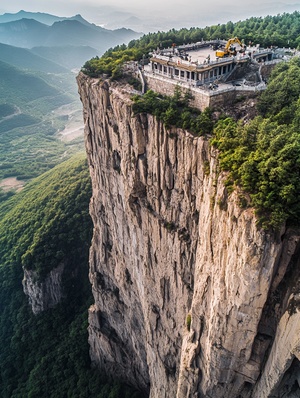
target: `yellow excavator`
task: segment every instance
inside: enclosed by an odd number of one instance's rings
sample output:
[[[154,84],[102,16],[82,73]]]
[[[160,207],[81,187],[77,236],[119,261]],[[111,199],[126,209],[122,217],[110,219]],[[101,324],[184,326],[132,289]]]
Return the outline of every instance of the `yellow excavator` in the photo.
[[[242,48],[238,51],[241,52],[245,52],[244,47],[240,40],[236,37],[228,40],[224,48],[218,49],[216,52],[216,57],[220,57],[221,58],[229,56],[233,56],[237,54],[236,47],[232,46],[235,44],[237,44]]]

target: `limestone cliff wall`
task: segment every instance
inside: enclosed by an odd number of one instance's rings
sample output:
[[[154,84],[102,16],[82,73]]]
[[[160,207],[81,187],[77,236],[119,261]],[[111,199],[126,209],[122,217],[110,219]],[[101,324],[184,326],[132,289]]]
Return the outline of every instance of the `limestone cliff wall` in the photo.
[[[86,147],[93,187],[90,209],[94,224],[94,232],[90,256],[90,276],[95,302],[89,311],[89,342],[92,361],[110,375],[119,377],[149,393],[151,398],[198,397],[222,398],[275,396],[279,390],[292,391],[298,382],[299,339],[291,332],[299,320],[298,301],[299,231],[284,228],[275,236],[257,228],[253,209],[241,209],[238,191],[229,195],[223,183],[224,176],[219,172],[217,154],[203,138],[194,137],[186,131],[177,129],[166,130],[163,124],[150,115],[133,115],[129,96],[124,88],[81,75],[77,78],[84,109]],[[281,345],[285,346],[278,371],[276,364],[281,352]]]

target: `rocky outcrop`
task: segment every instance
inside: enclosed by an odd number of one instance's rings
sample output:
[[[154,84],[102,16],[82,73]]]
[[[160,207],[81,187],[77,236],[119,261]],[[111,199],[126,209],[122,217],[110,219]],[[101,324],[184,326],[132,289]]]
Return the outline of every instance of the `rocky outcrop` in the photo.
[[[275,396],[281,388],[291,392],[297,382],[299,339],[292,332],[298,319],[297,263],[299,254],[299,231],[285,228],[275,235],[259,229],[253,209],[240,207],[241,197],[239,192],[228,193],[224,185],[224,175],[219,172],[217,153],[206,140],[179,129],[167,130],[161,122],[151,115],[133,115],[130,97],[124,88],[81,75],[77,78],[84,109],[86,147],[93,187],[90,209],[94,224],[94,232],[90,256],[90,276],[95,302],[89,312],[89,342],[92,361],[109,375],[123,379],[150,394],[150,398],[199,397],[224,398]],[[282,350],[280,366],[276,365]],[[285,374],[289,381],[284,384]]]
[[[62,279],[64,268],[64,264],[62,264],[50,271],[44,280],[40,280],[39,275],[35,271],[24,269],[24,277],[22,282],[23,288],[24,293],[28,296],[30,305],[33,313],[37,314],[46,310],[53,307],[59,303],[63,297]]]

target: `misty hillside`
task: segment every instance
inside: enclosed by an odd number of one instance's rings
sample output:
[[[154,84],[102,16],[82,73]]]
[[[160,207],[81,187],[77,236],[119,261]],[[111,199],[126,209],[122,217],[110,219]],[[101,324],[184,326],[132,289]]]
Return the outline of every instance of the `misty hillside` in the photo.
[[[44,97],[52,97],[60,94],[58,90],[48,84],[40,78],[30,73],[24,72],[15,68],[10,65],[0,61],[0,100],[8,102],[13,101],[18,105],[21,106],[25,103]]]
[[[22,69],[26,69],[34,71],[39,71],[47,73],[66,73],[68,70],[60,64],[54,62],[50,59],[44,59],[48,57],[43,57],[43,54],[34,53],[34,52],[27,49],[8,45],[0,43],[0,61],[10,64],[14,66]]]
[[[14,21],[6,23],[0,24],[0,42],[11,45],[20,47],[31,48],[31,43],[44,41],[46,39],[48,26],[31,19],[21,19],[23,20]]]
[[[78,46],[66,45],[68,46],[52,47],[34,47],[30,50],[31,54],[37,55],[45,59],[51,64],[53,59],[58,64],[64,68],[71,70],[79,67],[84,64],[86,60],[96,56],[98,53],[96,49],[89,46]],[[1,59],[1,53],[0,56]]]
[[[79,14],[75,15],[71,17],[61,17],[54,15],[46,13],[36,12],[29,12],[22,10],[17,13],[6,13],[2,15],[0,15],[0,23],[3,23],[15,21],[23,19],[33,19],[39,22],[50,26],[54,23],[59,21],[70,20],[76,20],[84,24],[89,25],[94,25],[87,21]]]

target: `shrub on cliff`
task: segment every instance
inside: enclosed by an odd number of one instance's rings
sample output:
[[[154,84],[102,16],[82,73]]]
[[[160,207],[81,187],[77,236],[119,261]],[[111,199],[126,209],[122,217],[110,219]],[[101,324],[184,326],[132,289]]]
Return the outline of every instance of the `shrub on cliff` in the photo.
[[[118,46],[113,49],[109,49],[100,59],[98,56],[93,58],[85,63],[82,69],[84,73],[92,77],[98,77],[104,74],[111,77],[115,79],[121,76],[121,66],[126,62],[133,60],[137,60],[143,57],[143,50],[136,48],[128,48],[124,45],[122,46]]]
[[[189,106],[190,101],[192,98],[190,92],[183,94],[178,86],[176,86],[173,96],[163,96],[150,90],[146,92],[146,94],[142,96],[137,95],[133,97],[134,104],[133,105],[133,110],[135,114],[142,113],[147,113],[155,115],[158,119],[162,120],[166,127],[169,128],[172,126],[189,130],[193,133],[199,135],[209,134],[213,131],[212,111],[208,108],[202,112],[198,109]]]

